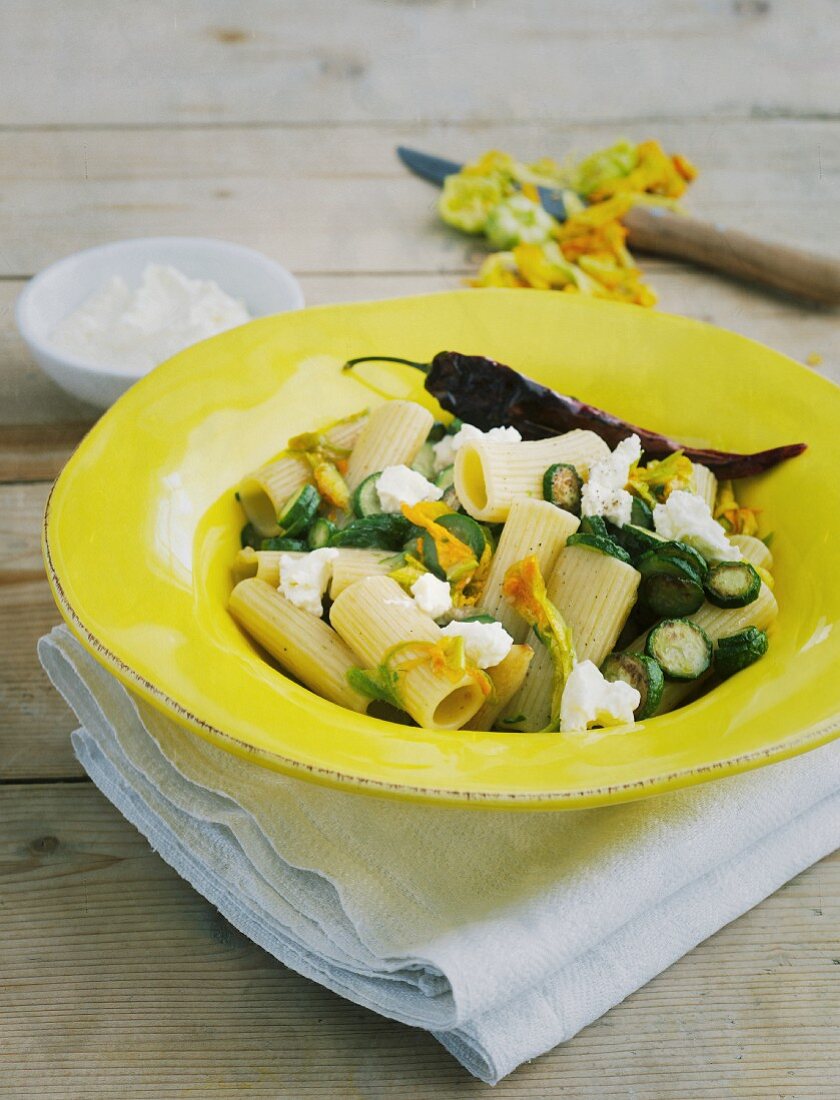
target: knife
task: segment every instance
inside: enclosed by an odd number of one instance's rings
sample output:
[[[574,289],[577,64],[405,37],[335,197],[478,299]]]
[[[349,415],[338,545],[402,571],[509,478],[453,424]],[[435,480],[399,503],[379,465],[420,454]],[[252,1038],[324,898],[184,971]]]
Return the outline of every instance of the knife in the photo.
[[[840,305],[840,262],[826,256],[759,239],[742,232],[673,212],[664,207],[638,205],[633,208],[621,219],[628,232],[628,245],[641,251],[687,261],[745,281],[760,284],[807,300],[830,305]],[[441,187],[445,178],[461,170],[462,164],[399,145],[396,151],[403,163],[418,176]],[[566,220],[567,212],[561,191],[540,187],[538,191],[544,208],[559,221]]]

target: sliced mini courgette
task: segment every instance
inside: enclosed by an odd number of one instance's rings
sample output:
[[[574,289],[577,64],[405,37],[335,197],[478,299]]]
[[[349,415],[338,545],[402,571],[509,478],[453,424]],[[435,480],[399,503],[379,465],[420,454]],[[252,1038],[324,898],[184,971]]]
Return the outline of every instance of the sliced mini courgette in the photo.
[[[277,521],[284,537],[293,537],[306,531],[314,519],[321,501],[321,497],[314,485],[306,484],[289,497],[279,512]]]
[[[354,514],[358,517],[362,517],[382,514],[382,507],[376,486],[382,471],[378,471],[365,478],[354,491],[351,498],[351,507]]]
[[[414,459],[411,465],[411,469],[419,473],[428,480],[432,480],[435,474],[436,460],[436,455],[432,443],[427,441],[421,446]]]
[[[261,537],[257,532],[253,525],[249,522],[242,527],[240,534],[240,542],[241,548],[251,547],[256,550],[260,548]]]
[[[329,546],[336,529],[335,525],[324,517],[318,517],[312,524],[307,534],[307,546],[312,550],[323,548]]]
[[[721,677],[727,677],[747,667],[762,657],[768,650],[768,637],[766,632],[755,627],[751,626],[735,634],[719,639],[715,652],[715,670]]]
[[[460,510],[460,504],[454,486],[454,464],[446,467],[438,473],[434,480],[434,484],[443,491],[442,503],[456,511]]]
[[[630,555],[634,560],[647,551],[652,549],[668,540],[654,531],[632,524],[626,524],[620,528],[610,524],[608,530],[611,537],[618,542]]]
[[[656,572],[644,576],[640,584],[639,601],[657,617],[675,618],[690,615],[701,607],[704,601],[704,591],[699,579],[687,572],[684,576],[663,572]],[[674,563],[681,565],[685,563]]]
[[[596,515],[582,517],[578,532],[605,538],[611,538],[606,522],[602,516]]]
[[[447,427],[443,422],[435,421],[427,437],[427,442],[432,443],[439,442],[447,433]]]
[[[704,674],[711,667],[712,655],[712,644],[706,632],[696,623],[689,619],[678,618],[664,620],[651,630],[646,641],[646,654],[657,662],[666,677],[673,680],[686,681],[693,680]]]
[[[543,496],[545,500],[564,510],[576,516],[580,516],[581,503],[582,479],[575,466],[567,463],[555,463],[548,468],[543,476]]]
[[[441,515],[435,522],[472,550],[476,563],[481,559],[486,543],[485,534],[482,526],[469,516],[458,513]],[[437,546],[430,533],[426,531],[422,536],[422,559],[426,567],[441,579],[447,579],[445,571],[440,564]]]
[[[592,534],[576,532],[567,539],[566,546],[582,546],[614,557],[629,564],[631,563],[630,555],[616,542],[611,538]]]
[[[487,614],[480,613],[462,617],[457,620],[465,623],[474,622],[492,624],[499,621],[493,617]]]
[[[702,585],[702,575],[693,562],[687,560],[680,556],[663,554],[661,548],[657,547],[644,553],[636,559],[635,565],[643,577],[655,575],[668,575],[678,577],[686,577]]]
[[[646,502],[640,498],[634,497],[631,508],[631,512],[630,521],[632,525],[647,530],[654,530],[653,511]]]
[[[613,682],[620,680],[639,690],[641,698],[639,705],[634,712],[634,717],[638,720],[649,717],[654,714],[660,702],[664,686],[664,678],[662,670],[656,661],[646,654],[635,652],[625,652],[609,654],[601,666],[601,671],[606,680]]]
[[[308,548],[307,543],[301,539],[291,538],[284,536],[275,536],[261,539],[258,549],[264,551],[306,552]]]
[[[464,423],[459,417],[454,417],[446,427],[446,434],[451,435],[449,436],[456,435],[464,425]]]
[[[383,513],[356,519],[334,533],[330,542],[330,546],[339,547],[379,548],[394,551],[401,550],[415,528],[400,514]]]
[[[702,554],[693,547],[677,540],[671,540],[654,547],[655,552],[662,558],[680,560],[689,565],[701,579],[706,577],[709,571],[709,566]]]
[[[742,561],[718,563],[711,568],[704,582],[705,594],[710,603],[722,608],[735,608],[745,606],[755,600],[760,595],[761,579],[757,571],[749,562]]]

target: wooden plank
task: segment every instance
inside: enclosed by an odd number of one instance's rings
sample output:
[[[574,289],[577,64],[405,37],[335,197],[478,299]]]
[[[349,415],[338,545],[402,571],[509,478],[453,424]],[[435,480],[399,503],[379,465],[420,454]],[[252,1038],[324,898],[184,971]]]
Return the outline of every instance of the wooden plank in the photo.
[[[518,126],[437,126],[279,129],[181,130],[176,131],[0,132],[0,175],[5,200],[0,209],[0,276],[27,276],[66,253],[105,241],[153,233],[222,236],[266,251],[299,272],[464,273],[474,269],[481,252],[476,240],[442,226],[435,212],[436,190],[412,176],[396,160],[393,146],[406,141],[441,153],[467,159],[495,145],[529,158],[550,152],[562,157],[573,147],[583,152],[615,140],[623,132],[615,127],[536,123]],[[836,252],[840,229],[836,197],[840,166],[840,123],[779,121],[761,123],[727,122],[632,124],[625,129],[631,138],[655,136],[694,159],[702,170],[688,202],[694,213],[784,242]]]
[[[0,735],[0,780],[66,778],[83,774],[71,750],[69,734],[78,724],[70,710],[50,684],[38,661],[36,650],[38,638],[49,631],[60,619],[45,578],[26,574],[16,575],[0,571],[0,705],[2,731]]]
[[[19,1099],[49,1094],[76,1097],[232,1097],[247,1094],[275,1098],[455,1098],[487,1094],[427,1033],[388,1021],[344,1001],[281,966],[233,929],[151,851],[146,843],[91,786],[31,786],[0,790],[0,1017],[2,1024],[0,1095]],[[840,1049],[835,1041],[840,1008],[836,930],[840,915],[840,854],[802,874],[780,892],[712,938],[570,1042],[517,1071],[492,1093],[504,1099],[573,1096],[578,1100],[710,1100],[777,1096],[833,1100],[840,1089]]]
[[[795,5],[761,0],[720,0],[675,4],[667,0],[595,6],[585,0],[520,0],[514,5],[501,0],[438,0],[385,4],[372,0],[318,0],[317,13],[295,0],[217,0],[211,6],[198,0],[147,0],[142,5],[94,0],[39,0],[34,18],[31,0],[5,0],[0,55],[4,89],[0,119],[6,125],[242,123],[329,121],[331,126],[369,120],[486,119],[673,117],[837,113],[836,66],[840,29],[832,0],[800,0]]]

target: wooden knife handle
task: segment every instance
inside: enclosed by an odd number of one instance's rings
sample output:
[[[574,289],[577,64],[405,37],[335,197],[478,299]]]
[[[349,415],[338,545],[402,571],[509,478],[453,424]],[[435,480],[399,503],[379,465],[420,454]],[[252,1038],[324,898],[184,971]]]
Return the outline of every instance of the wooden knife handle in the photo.
[[[622,219],[628,230],[628,245],[642,251],[687,260],[747,281],[763,284],[805,299],[832,305],[840,304],[840,262],[828,257],[783,245],[763,241],[741,232],[677,214],[663,208],[635,206]]]

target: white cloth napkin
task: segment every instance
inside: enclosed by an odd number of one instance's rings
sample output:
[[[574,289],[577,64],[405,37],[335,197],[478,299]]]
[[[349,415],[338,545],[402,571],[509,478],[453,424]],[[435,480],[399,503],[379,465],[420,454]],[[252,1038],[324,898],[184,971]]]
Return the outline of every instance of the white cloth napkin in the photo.
[[[39,642],[42,665],[82,722],[72,738],[76,754],[93,781],[166,860],[245,934],[292,969],[383,1015],[429,1030],[473,1075],[494,1084],[522,1063],[565,1041],[728,922],[840,845],[840,742],[763,770],[640,802],[584,812],[506,813],[418,805],[337,791],[282,776],[224,753],[181,728],[125,690],[62,626]]]

